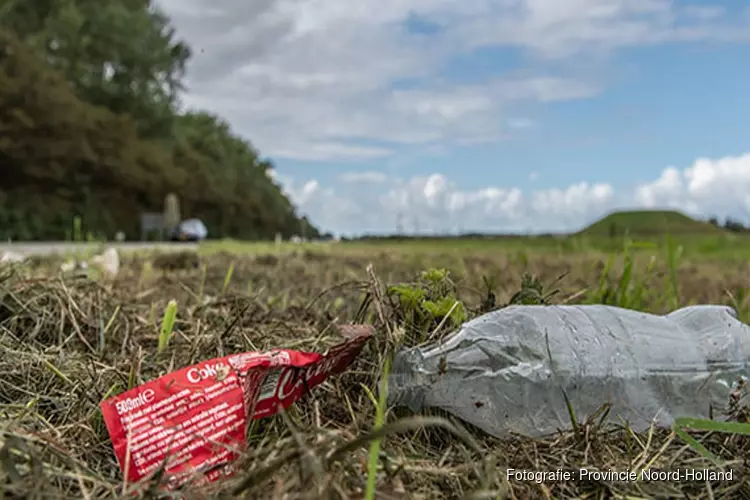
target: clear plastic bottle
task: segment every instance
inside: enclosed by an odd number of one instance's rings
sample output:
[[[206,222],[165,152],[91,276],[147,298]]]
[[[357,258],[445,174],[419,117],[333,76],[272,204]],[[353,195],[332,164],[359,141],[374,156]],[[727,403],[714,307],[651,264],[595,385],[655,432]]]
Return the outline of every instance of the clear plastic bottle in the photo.
[[[731,307],[707,305],[690,306],[662,316],[602,305],[564,306],[512,306],[489,313],[464,324],[459,330],[438,345],[406,349],[397,353],[389,378],[388,399],[390,404],[410,407],[414,412],[428,406],[445,410],[491,434],[500,437],[513,433],[539,437],[571,426],[570,417],[563,393],[567,396],[580,423],[607,403],[611,405],[607,420],[617,422],[627,421],[637,431],[654,423],[669,427],[677,417],[709,418],[712,408],[715,414],[728,405],[730,393],[739,379],[750,377],[750,327],[739,320]]]

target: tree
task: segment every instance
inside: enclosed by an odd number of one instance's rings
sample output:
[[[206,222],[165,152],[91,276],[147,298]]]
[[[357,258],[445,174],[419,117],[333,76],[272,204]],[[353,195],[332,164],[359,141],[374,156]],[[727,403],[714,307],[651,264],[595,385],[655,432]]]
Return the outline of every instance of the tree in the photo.
[[[110,237],[121,230],[131,239],[139,236],[139,213],[162,211],[164,198],[169,192],[179,195],[183,215],[205,220],[212,236],[220,237],[272,239],[278,231],[288,238],[304,227],[308,237],[318,237],[318,232],[307,219],[298,217],[294,206],[267,173],[274,165],[261,157],[249,142],[233,134],[225,121],[208,113],[175,114],[169,119],[174,126],[168,137],[156,137],[144,131],[138,118],[112,104],[96,104],[84,98],[79,90],[60,69],[61,65],[50,64],[45,55],[9,32],[0,30],[0,174],[4,179],[0,192],[0,237],[18,239],[59,239],[64,237],[74,215],[81,216],[85,232]]]
[[[730,217],[725,218],[724,228],[731,232],[735,232],[739,233],[744,232],[748,229],[741,222],[737,221]]]
[[[19,238],[29,228],[19,229],[25,219],[34,218],[38,238],[60,237],[74,215],[85,215],[84,221],[94,233],[114,223],[129,227],[129,233],[133,233],[137,222],[128,222],[133,216],[133,197],[144,203],[153,203],[156,193],[168,182],[179,180],[179,172],[174,171],[170,156],[156,143],[139,139],[136,124],[128,117],[115,114],[104,108],[91,105],[78,98],[65,80],[29,49],[8,33],[0,32],[0,161],[0,174],[4,179],[2,187],[6,217],[8,211],[23,215],[5,223],[12,237]]]
[[[272,239],[278,231],[286,238],[299,232],[300,222],[290,201],[267,174],[273,165],[267,160],[260,159],[257,150],[247,141],[232,134],[228,124],[217,116],[203,112],[186,114],[179,118],[176,129],[178,140],[175,161],[190,179],[185,192],[195,193],[195,197],[185,201],[195,208],[200,207],[202,213],[211,214],[206,216],[221,233],[235,234],[243,237]],[[319,232],[306,221],[305,226],[310,237],[317,237]],[[212,175],[221,171],[221,176]]]
[[[174,29],[170,27],[168,18],[148,0],[12,0],[0,0],[1,27],[14,30],[21,40],[37,49],[55,69],[59,70],[75,87],[82,98],[91,104],[104,106],[117,114],[128,114],[136,120],[140,132],[149,137],[170,137],[178,95],[182,88],[181,81],[190,52],[186,44],[175,39]]]

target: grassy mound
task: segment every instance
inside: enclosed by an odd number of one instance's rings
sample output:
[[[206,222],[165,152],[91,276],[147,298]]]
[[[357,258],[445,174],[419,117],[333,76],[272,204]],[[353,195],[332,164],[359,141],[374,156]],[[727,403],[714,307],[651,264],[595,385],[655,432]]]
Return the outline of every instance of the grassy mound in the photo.
[[[645,237],[669,234],[676,235],[711,235],[722,234],[724,230],[709,223],[696,220],[682,213],[675,211],[622,211],[610,214],[577,233],[579,236],[599,237],[622,236],[627,233],[632,237]]]
[[[104,396],[199,361],[230,353],[282,347],[320,351],[337,342],[331,323],[363,322],[376,324],[378,335],[349,370],[319,387],[284,414],[261,420],[249,430],[249,452],[242,458],[238,476],[202,491],[185,491],[186,498],[227,498],[232,494],[250,498],[363,498],[367,486],[371,440],[383,438],[377,458],[377,498],[605,498],[622,495],[641,498],[738,498],[750,496],[750,482],[741,458],[750,454],[750,439],[718,433],[692,433],[709,451],[724,460],[733,460],[733,481],[653,481],[577,480],[577,470],[714,469],[713,465],[666,429],[637,434],[626,427],[582,421],[575,431],[562,431],[544,440],[517,437],[500,441],[475,431],[452,433],[460,423],[426,426],[436,422],[389,409],[382,430],[373,434],[379,416],[372,399],[393,331],[401,329],[405,338],[416,341],[412,325],[382,297],[383,286],[373,273],[364,272],[368,263],[390,283],[412,281],[428,259],[431,266],[448,268],[469,317],[488,307],[516,299],[535,300],[534,289],[518,296],[518,277],[525,269],[549,284],[568,271],[555,300],[562,302],[598,301],[612,294],[581,293],[585,283],[605,283],[626,294],[622,279],[602,277],[602,268],[585,255],[523,257],[505,255],[405,254],[377,251],[359,255],[310,251],[287,255],[259,256],[215,254],[202,257],[199,269],[192,265],[153,266],[151,256],[124,257],[120,274],[112,284],[85,277],[60,277],[49,262],[13,274],[0,270],[0,495],[5,498],[131,498],[122,479],[98,405]],[[747,261],[737,267],[687,267],[680,275],[683,301],[720,301],[726,289],[736,290],[750,271]],[[664,309],[661,268],[645,277],[634,307],[650,310]],[[176,332],[164,354],[157,355],[158,322],[170,298],[178,302]],[[574,479],[541,483],[507,474],[508,469],[523,471],[572,471]],[[428,331],[439,337],[451,329],[450,322],[432,322]],[[735,294],[744,315],[746,295]]]

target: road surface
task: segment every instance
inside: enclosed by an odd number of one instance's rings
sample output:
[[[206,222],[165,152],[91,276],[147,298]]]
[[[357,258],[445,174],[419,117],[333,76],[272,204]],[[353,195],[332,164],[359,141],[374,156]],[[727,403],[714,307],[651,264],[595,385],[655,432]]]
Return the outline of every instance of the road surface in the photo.
[[[113,247],[122,252],[132,251],[153,250],[166,251],[197,250],[198,244],[192,243],[150,242],[127,242],[119,243],[115,242],[97,243],[48,242],[21,242],[7,244],[9,243],[0,244],[0,256],[6,252],[10,252],[26,256],[39,255],[62,254],[73,252],[85,252],[106,247]]]

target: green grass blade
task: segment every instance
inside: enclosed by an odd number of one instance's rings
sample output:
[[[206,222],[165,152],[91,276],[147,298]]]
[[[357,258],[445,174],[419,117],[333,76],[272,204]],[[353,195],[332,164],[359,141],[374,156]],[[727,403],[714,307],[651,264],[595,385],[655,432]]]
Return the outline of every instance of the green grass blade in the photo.
[[[718,467],[724,467],[722,460],[712,453],[699,442],[685,431],[688,428],[698,430],[750,436],[750,424],[737,422],[721,422],[707,419],[687,418],[676,418],[673,427],[673,431],[698,453]]]
[[[667,238],[667,254],[668,274],[669,290],[670,294],[669,298],[672,309],[677,309],[680,305],[680,291],[677,272],[679,265],[679,261],[682,250],[681,246],[677,247],[672,237],[668,233]]]
[[[226,294],[226,292],[230,283],[234,269],[234,262],[231,262],[224,279],[222,290],[222,295]]]
[[[368,460],[368,471],[365,500],[374,500],[376,489],[378,458],[379,459],[382,437],[371,441],[370,446]],[[382,375],[381,387],[379,393],[377,402],[375,402],[376,412],[375,424],[373,430],[377,431],[382,428],[385,420],[387,385],[387,380],[390,369],[390,362],[386,358],[386,362]],[[371,393],[368,392],[370,397],[374,399]]]
[[[157,353],[162,354],[167,347],[173,331],[176,318],[177,304],[175,300],[170,300],[167,306],[162,322],[158,339],[158,349]]]

